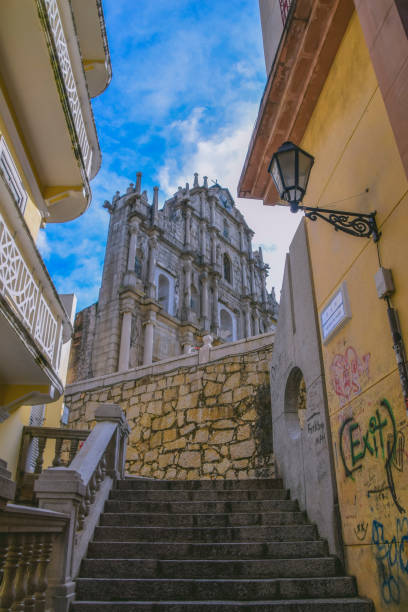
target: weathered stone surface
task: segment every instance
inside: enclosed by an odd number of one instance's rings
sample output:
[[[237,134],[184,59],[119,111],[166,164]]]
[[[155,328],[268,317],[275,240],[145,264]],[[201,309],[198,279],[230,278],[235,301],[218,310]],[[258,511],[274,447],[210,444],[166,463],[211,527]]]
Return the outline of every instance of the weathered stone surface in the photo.
[[[208,462],[218,461],[220,457],[219,453],[215,450],[211,448],[210,448],[205,451],[205,461]]]
[[[249,457],[255,452],[255,441],[253,440],[246,441],[231,445],[231,457],[234,459],[238,459],[242,458]]]
[[[213,429],[230,429],[236,426],[236,422],[235,424],[234,421],[230,420],[220,420],[212,424]]]
[[[179,459],[179,464],[183,467],[188,468],[199,467],[201,464],[201,457],[199,451],[186,451],[181,453]]]
[[[214,432],[210,437],[209,442],[213,444],[224,444],[230,442],[232,439],[234,434],[234,430],[232,429],[230,430],[222,430]]]

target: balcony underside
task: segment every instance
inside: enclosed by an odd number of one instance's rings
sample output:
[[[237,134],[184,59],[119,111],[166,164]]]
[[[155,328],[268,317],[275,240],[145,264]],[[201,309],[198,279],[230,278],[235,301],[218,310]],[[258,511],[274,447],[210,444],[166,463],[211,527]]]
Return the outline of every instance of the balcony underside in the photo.
[[[0,407],[13,409],[18,405],[25,404],[47,403],[56,400],[62,394],[63,385],[54,369],[41,352],[30,335],[5,299],[0,295]]]
[[[66,27],[57,11],[52,22],[43,0],[18,2],[11,0],[3,0],[0,4],[0,84],[3,95],[3,103],[0,110],[12,139],[18,139],[27,156],[50,214],[46,221],[59,222],[74,219],[85,211],[90,201],[89,179],[95,175],[100,165],[100,153],[83,71],[79,56],[74,30],[65,32]],[[8,113],[4,110],[3,105],[8,106]]]

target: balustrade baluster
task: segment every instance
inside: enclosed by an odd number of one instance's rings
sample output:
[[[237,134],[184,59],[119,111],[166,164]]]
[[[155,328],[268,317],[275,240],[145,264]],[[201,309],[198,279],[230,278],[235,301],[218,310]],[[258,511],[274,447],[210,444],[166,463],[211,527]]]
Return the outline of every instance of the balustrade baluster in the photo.
[[[77,530],[80,531],[82,530],[86,514],[86,507],[85,498],[82,498],[82,499],[79,505],[78,512],[77,526]]]
[[[69,464],[72,462],[77,452],[79,443],[79,439],[71,439],[70,443],[69,460]]]
[[[55,443],[55,455],[52,463],[53,467],[58,467],[62,464],[61,457],[62,446],[63,442],[63,438],[56,438]]]
[[[104,454],[101,460],[101,466],[102,478],[102,482],[105,478],[106,474],[107,459],[106,461],[106,454]]]
[[[101,462],[99,462],[96,472],[96,491],[99,491],[103,478],[102,477],[102,471]]]
[[[42,553],[43,544],[39,535],[35,534],[33,536],[33,547],[31,557],[29,561],[29,568],[27,580],[27,595],[25,601],[25,611],[35,611],[36,593],[38,589],[37,587],[38,581],[38,571],[39,563]]]
[[[38,455],[36,461],[34,473],[36,474],[40,474],[42,472],[43,460],[44,451],[47,439],[45,439],[47,438],[42,436],[38,438]]]
[[[15,588],[16,592],[14,605],[12,607],[13,612],[21,611],[25,611],[25,598],[27,594],[27,585],[28,569],[32,553],[33,544],[28,534],[19,534],[18,537],[21,543],[21,558],[20,556],[15,582]]]
[[[51,534],[46,533],[41,535],[42,543],[42,551],[39,560],[37,588],[35,596],[35,612],[44,612],[46,608],[46,592],[48,584],[47,577],[47,567],[50,561],[53,543]]]
[[[96,471],[95,471],[91,479],[90,484],[90,502],[92,505],[95,501],[96,495],[96,488],[97,484],[96,479]]]
[[[86,489],[85,500],[85,516],[88,516],[91,503],[91,493],[90,486],[89,483]]]
[[[4,568],[2,582],[0,588],[0,612],[8,612],[15,601],[16,592],[15,589],[15,579],[21,555],[21,545],[16,534],[8,535],[7,545]]]

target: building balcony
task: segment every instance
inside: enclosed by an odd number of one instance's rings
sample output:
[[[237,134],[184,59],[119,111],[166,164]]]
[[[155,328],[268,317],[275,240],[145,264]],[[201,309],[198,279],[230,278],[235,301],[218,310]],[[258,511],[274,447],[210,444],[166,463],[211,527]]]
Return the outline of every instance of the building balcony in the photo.
[[[10,140],[17,154],[35,200],[41,209],[47,222],[61,222],[74,219],[85,211],[91,199],[89,182],[99,170],[101,157],[88,90],[93,96],[101,92],[109,82],[111,73],[100,0],[72,3],[67,0],[28,0],[21,3],[10,0],[0,2],[0,113]],[[82,43],[87,53],[96,55],[86,58],[82,51]]]
[[[58,398],[64,389],[58,373],[62,344],[71,338],[72,327],[61,301],[43,263],[9,185],[1,173],[0,178],[0,377],[0,421],[8,416],[9,411],[23,404],[47,403]]]

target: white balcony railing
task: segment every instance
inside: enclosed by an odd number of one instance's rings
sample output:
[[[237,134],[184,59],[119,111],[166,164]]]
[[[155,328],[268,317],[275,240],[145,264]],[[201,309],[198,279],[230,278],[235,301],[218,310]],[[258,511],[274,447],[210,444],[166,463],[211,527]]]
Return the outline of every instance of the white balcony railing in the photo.
[[[22,321],[40,349],[50,361],[56,370],[58,370],[62,336],[62,324],[53,313],[40,287],[40,283],[36,280],[30,271],[2,215],[0,213],[0,292],[17,312]]]
[[[292,0],[279,0],[280,6],[281,14],[283,25],[285,25],[292,2]]]
[[[89,178],[92,164],[92,150],[87,135],[76,84],[73,73],[67,44],[58,7],[56,0],[45,0],[45,5],[52,34],[68,98],[69,103],[75,126],[87,175]]]

